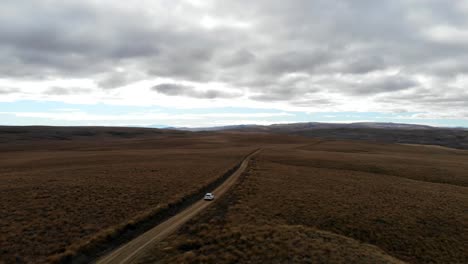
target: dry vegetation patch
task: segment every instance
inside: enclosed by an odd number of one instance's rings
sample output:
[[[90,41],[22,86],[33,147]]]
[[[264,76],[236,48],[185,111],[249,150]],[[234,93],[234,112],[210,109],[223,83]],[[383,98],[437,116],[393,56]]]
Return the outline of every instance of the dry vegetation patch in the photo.
[[[293,262],[372,263],[468,263],[466,247],[468,223],[466,217],[468,210],[468,152],[453,149],[358,142],[314,140],[258,133],[179,133],[119,130],[116,135],[107,129],[91,133],[65,129],[53,137],[46,131],[41,131],[39,139],[32,133],[13,134],[12,144],[8,138],[1,140],[0,165],[0,253],[1,261],[39,263],[51,260],[50,256],[73,250],[98,236],[111,236],[117,228],[132,228],[137,220],[189,194],[217,178],[234,165],[246,154],[262,145],[265,150],[251,162],[251,166],[234,188],[166,241],[154,247],[141,263],[289,263]]]
[[[396,144],[377,144],[358,142],[334,141],[324,141],[317,144],[307,145],[294,150],[285,150],[287,154],[281,155],[271,156],[273,161],[290,165],[312,167],[337,169],[350,170],[398,176],[416,180],[458,185],[463,186],[468,186],[468,151],[449,149],[428,148],[424,146],[407,146]]]
[[[131,219],[135,219],[182,197],[213,181],[238,163],[244,155],[251,151],[254,147],[244,145],[230,148],[228,141],[225,145],[201,138],[190,141],[186,138],[181,139],[183,144],[177,143],[177,137],[164,142],[149,139],[141,140],[126,140],[101,144],[97,142],[68,142],[67,146],[33,141],[30,151],[21,145],[22,151],[11,151],[8,145],[0,154],[0,220],[0,259],[8,263],[14,262],[45,263],[50,255],[63,254],[66,250],[75,249],[75,245],[84,243],[103,231],[111,234],[114,227],[125,225]],[[160,147],[168,144],[172,144],[172,148]]]
[[[367,263],[392,263],[400,260],[412,263],[468,263],[467,241],[468,241],[466,214],[468,210],[468,192],[465,186],[467,171],[454,165],[468,161],[464,152],[448,153],[444,150],[418,150],[414,147],[390,145],[387,153],[384,146],[344,144],[342,153],[337,142],[307,145],[307,150],[290,148],[268,149],[263,152],[238,184],[212,207],[163,243],[155,247],[141,262],[146,263],[169,263],[176,261],[191,263],[288,263],[292,262]],[[445,174],[430,175],[431,171],[449,171]],[[411,148],[407,154],[401,148]],[[368,165],[376,166],[369,170]]]
[[[166,247],[155,255],[142,260],[142,262],[173,263],[403,263],[398,260],[389,256],[376,247],[341,236],[335,234],[301,226],[277,225],[268,226],[242,225],[223,227],[214,223],[202,224],[188,231],[198,234],[197,238],[180,239],[174,247]],[[213,237],[213,233],[218,234]]]

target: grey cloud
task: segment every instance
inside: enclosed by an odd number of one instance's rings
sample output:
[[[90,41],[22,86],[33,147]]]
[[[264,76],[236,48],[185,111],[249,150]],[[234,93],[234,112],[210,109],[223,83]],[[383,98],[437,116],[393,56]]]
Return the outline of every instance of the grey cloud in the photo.
[[[225,67],[235,67],[244,66],[255,61],[256,57],[252,52],[246,49],[240,49],[232,53],[231,51],[227,56],[221,58],[220,60],[220,64]]]
[[[60,87],[51,87],[44,91],[44,94],[49,95],[66,95],[79,94],[88,93],[91,91],[90,89],[73,87],[68,88]]]
[[[17,88],[12,88],[0,87],[0,95],[5,95],[10,94],[17,93],[21,92],[21,90]]]
[[[250,96],[249,98],[253,100],[266,102],[273,101],[289,101],[292,94],[286,91],[282,93],[275,93],[261,94]]]
[[[343,72],[354,74],[364,74],[379,70],[384,70],[382,69],[388,68],[384,58],[378,55],[365,55],[362,57],[356,57],[349,60],[344,60],[342,68],[337,68]]]
[[[259,73],[265,73],[271,75],[281,75],[291,73],[302,72],[306,72],[311,73],[319,67],[331,59],[331,54],[325,50],[320,49],[316,50],[292,51],[281,52],[270,55],[266,59],[259,63]]]
[[[211,89],[202,91],[190,86],[178,84],[160,84],[151,88],[153,91],[170,96],[184,96],[203,99],[227,98],[239,97],[240,94],[229,93],[224,91],[216,90]]]
[[[0,18],[0,30],[2,37],[0,44],[0,55],[3,61],[10,61],[15,67],[9,70],[6,65],[2,75],[19,77],[38,78],[46,76],[59,76],[91,77],[113,71],[116,66],[125,66],[129,63],[135,64],[139,71],[147,71],[159,76],[179,76],[190,78],[201,74],[191,72],[199,69],[194,65],[208,60],[219,38],[198,32],[187,30],[178,30],[177,25],[171,29],[166,25],[154,23],[154,17],[137,9],[132,8],[126,9],[115,8],[113,3],[86,1],[75,3],[52,1],[46,4],[41,1],[7,1],[2,7]]]
[[[310,89],[297,87],[289,87],[287,90],[282,87],[278,87],[276,88],[272,88],[266,89],[260,90],[260,92],[256,94],[249,97],[252,100],[268,102],[269,101],[291,101],[295,99],[307,97],[309,95],[314,93],[318,91],[317,89],[311,88]]]
[[[326,99],[308,99],[304,100],[300,100],[294,101],[291,103],[296,106],[307,107],[318,106],[322,106],[331,105],[335,103],[330,100]]]
[[[256,92],[256,94],[249,97],[250,99],[260,101],[292,101],[300,98],[302,99],[318,92],[322,89],[310,80],[310,75],[304,75],[290,76],[290,75],[280,79],[279,80],[275,80],[276,84],[269,86],[261,86],[261,88],[251,88],[252,91]]]
[[[384,93],[394,92],[408,89],[414,87],[418,86],[419,83],[409,78],[404,77],[400,76],[392,76],[378,80],[355,85],[355,88],[346,90],[347,92],[355,95],[364,95]]]
[[[468,93],[465,89],[452,87],[440,87],[446,91],[444,94],[437,90],[421,87],[416,89],[410,90],[403,93],[393,94],[380,98],[379,102],[384,104],[393,105],[410,105],[418,107],[423,110],[427,111],[428,109],[435,110],[441,113],[448,110],[452,111],[456,110],[461,111],[467,111],[464,109],[468,109]]]
[[[415,81],[417,76],[436,78],[448,83],[459,76],[468,76],[468,46],[454,41],[439,42],[428,36],[427,30],[441,25],[464,30],[468,28],[468,14],[455,3],[449,3],[445,0],[413,1],[400,0],[390,1],[303,0],[213,1],[213,6],[197,7],[183,1],[139,1],[129,7],[115,1],[97,1],[85,0],[73,3],[69,1],[3,0],[0,12],[0,77],[15,79],[39,79],[80,77],[92,79],[103,89],[117,88],[145,78],[169,78],[175,81],[222,82],[240,92],[229,93],[219,90],[199,91],[191,87],[155,87],[154,90],[167,95],[182,95],[197,98],[227,98],[241,95],[246,90],[254,101],[285,101],[295,105],[308,105],[307,100],[313,103],[318,93],[333,104],[335,95],[353,100],[352,96],[364,96],[382,101],[394,94],[416,89],[423,85]],[[209,29],[201,27],[200,21],[206,14],[220,20],[234,20],[250,23],[252,27],[240,28],[225,26]],[[441,98],[453,98],[453,88],[442,85],[431,87],[431,92]],[[407,105],[407,101],[393,100],[393,109],[404,109]],[[299,80],[285,81],[290,74],[303,74],[309,77]],[[387,78],[386,70],[398,69],[403,75]],[[427,106],[416,93],[407,93],[423,105]],[[339,79],[346,74],[347,82]],[[117,73],[116,68],[125,69]]]
[[[97,82],[98,86],[104,89],[111,89],[118,88],[137,81],[142,80],[143,80],[148,77],[145,73],[132,71],[123,71],[119,72],[112,72],[105,74],[101,77],[97,78]]]
[[[174,84],[160,84],[150,88],[153,90],[160,93],[171,96],[177,96],[183,94],[194,91],[194,88],[190,86]]]

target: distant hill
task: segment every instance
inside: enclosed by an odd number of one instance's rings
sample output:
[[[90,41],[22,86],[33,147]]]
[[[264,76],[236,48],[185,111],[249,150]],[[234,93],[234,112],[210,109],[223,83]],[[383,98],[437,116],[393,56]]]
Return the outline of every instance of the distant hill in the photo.
[[[274,133],[295,135],[328,139],[364,140],[380,142],[393,143],[436,145],[462,149],[468,149],[468,129],[464,128],[446,128],[412,124],[388,123],[365,122],[345,124],[331,123],[307,122],[309,123],[276,124],[267,126],[253,125],[226,126],[222,127],[200,128],[195,129],[185,128],[181,130],[202,131],[220,131],[253,132]]]
[[[309,122],[303,123],[274,124],[268,126],[256,125],[255,124],[249,125],[237,125],[213,127],[191,128],[175,128],[180,130],[195,131],[213,131],[234,130],[239,131],[262,132],[294,131],[302,130],[321,129],[353,128],[368,128],[391,129],[424,130],[435,129],[435,127],[424,125],[394,123],[363,122],[345,124],[341,123],[331,123]]]
[[[326,139],[363,140],[378,142],[433,145],[464,149],[468,149],[468,130],[464,128],[445,128],[420,125],[389,123],[373,123],[369,122],[345,124],[309,122],[311,123],[274,124],[269,126],[255,125],[238,125],[218,127],[198,128],[172,128],[162,129],[133,127],[61,127],[39,126],[0,126],[0,142],[27,142],[31,140],[42,141],[46,140],[61,141],[82,139],[103,140],[143,138],[151,138],[159,136],[190,133],[189,131],[214,133],[219,132],[236,132],[265,133],[285,135],[291,135]]]
[[[173,129],[185,131],[199,132],[200,131],[227,131],[225,130],[248,131],[255,130],[256,133],[259,130],[266,129],[267,127],[268,126],[263,126],[251,124],[252,125],[235,125],[225,126],[205,127],[170,127]]]
[[[100,127],[82,126],[70,127],[48,126],[0,126],[0,142],[20,141],[29,140],[69,140],[90,138],[95,139],[110,139],[144,137],[149,137],[166,133],[185,133],[182,131],[168,130],[149,128],[116,127]]]

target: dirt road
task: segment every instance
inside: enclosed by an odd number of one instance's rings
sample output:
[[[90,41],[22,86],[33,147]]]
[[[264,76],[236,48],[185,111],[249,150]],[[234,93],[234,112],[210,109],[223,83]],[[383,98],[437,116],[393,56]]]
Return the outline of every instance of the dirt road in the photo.
[[[145,251],[149,246],[162,240],[182,226],[185,223],[212,203],[204,200],[200,200],[181,212],[143,234],[98,260],[97,263],[101,264],[116,263],[134,263]],[[260,150],[257,151],[247,156],[236,171],[223,183],[212,192],[215,196],[215,200],[228,191],[230,187],[232,187],[247,167],[251,157],[258,153]]]

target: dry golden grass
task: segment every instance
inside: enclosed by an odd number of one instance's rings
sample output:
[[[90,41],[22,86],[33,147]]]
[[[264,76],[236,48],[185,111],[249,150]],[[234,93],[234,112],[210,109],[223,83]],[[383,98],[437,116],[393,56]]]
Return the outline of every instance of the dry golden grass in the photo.
[[[123,139],[115,141],[69,141],[65,144],[32,140],[26,140],[31,145],[23,144],[2,145],[0,156],[0,232],[0,260],[8,263],[17,262],[42,263],[51,260],[50,256],[68,253],[98,236],[112,236],[118,229],[129,225],[151,213],[215,180],[241,160],[244,155],[251,151],[254,147],[240,144],[236,147],[232,147],[227,140],[224,145],[214,136],[193,136],[166,135],[165,139]]]
[[[358,142],[329,142],[325,141],[294,148],[268,148],[262,152],[240,182],[225,196],[216,201],[214,205],[160,245],[156,245],[140,263],[292,263],[393,263],[401,261],[412,263],[468,263],[468,252],[465,245],[468,240],[468,193],[466,185],[468,176],[468,156],[466,151],[462,151],[397,145],[381,145]]]
[[[398,260],[389,256],[375,246],[361,243],[355,240],[327,232],[302,226],[280,225],[265,226],[249,225],[239,225],[223,227],[212,222],[208,224],[202,224],[188,231],[196,233],[199,237],[178,242],[174,247],[166,247],[159,252],[159,256],[151,256],[141,262],[152,261],[160,263],[403,263]],[[214,231],[217,235],[213,236]]]
[[[299,166],[351,170],[397,176],[417,180],[458,185],[463,186],[468,186],[468,151],[445,148],[433,148],[425,146],[410,146],[395,144],[381,144],[358,142],[330,141],[320,142],[298,148],[304,152],[295,150],[284,157],[279,156],[275,158],[275,162]]]

